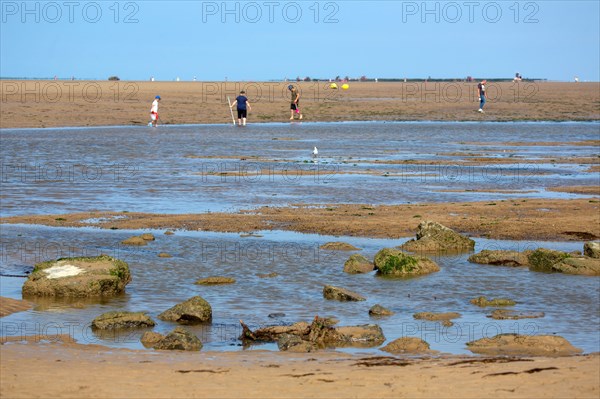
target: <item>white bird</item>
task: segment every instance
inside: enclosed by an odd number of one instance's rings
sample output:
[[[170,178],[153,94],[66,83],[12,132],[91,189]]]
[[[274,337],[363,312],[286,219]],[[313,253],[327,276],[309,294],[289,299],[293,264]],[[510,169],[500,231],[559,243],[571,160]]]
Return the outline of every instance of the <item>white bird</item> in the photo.
[[[318,157],[318,150],[316,146],[313,149],[312,153],[313,161],[313,162],[317,162],[316,158]]]

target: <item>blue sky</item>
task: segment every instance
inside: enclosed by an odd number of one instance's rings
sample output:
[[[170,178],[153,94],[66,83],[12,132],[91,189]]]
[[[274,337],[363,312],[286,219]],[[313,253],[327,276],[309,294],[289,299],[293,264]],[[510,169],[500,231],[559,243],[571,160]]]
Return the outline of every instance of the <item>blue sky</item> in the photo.
[[[195,76],[200,80],[263,80],[303,77],[332,78],[338,75],[354,77],[437,78],[466,77],[511,77],[518,71],[525,77],[546,78],[552,80],[600,80],[600,1],[313,1],[78,1],[0,1],[1,17],[0,44],[0,77],[67,77],[105,79],[114,74],[125,80],[146,80],[153,76],[158,80],[190,80]]]

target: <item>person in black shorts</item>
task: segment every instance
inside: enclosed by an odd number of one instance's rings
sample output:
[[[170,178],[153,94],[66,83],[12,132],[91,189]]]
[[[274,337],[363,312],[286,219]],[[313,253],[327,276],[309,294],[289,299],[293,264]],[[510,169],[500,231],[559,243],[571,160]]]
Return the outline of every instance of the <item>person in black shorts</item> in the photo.
[[[237,104],[238,124],[239,126],[246,125],[247,114],[248,110],[251,110],[251,106],[246,96],[245,95],[245,90],[241,90],[240,94],[232,104],[231,107],[232,109]]]
[[[294,85],[289,85],[287,89],[291,91],[291,104],[290,108],[291,112],[290,116],[290,120],[294,120],[294,113],[299,114],[299,118],[297,119],[302,119],[302,113],[300,112],[300,108],[299,103],[300,95],[298,89],[293,86]]]

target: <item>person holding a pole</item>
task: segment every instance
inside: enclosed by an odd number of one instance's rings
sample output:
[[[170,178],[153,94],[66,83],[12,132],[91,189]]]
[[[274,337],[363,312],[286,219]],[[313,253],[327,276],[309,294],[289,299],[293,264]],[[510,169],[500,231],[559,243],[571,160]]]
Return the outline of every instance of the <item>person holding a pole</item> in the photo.
[[[233,107],[237,104],[238,123],[239,126],[246,126],[247,112],[252,108],[246,96],[245,95],[245,90],[241,90],[240,94],[230,106],[233,110]]]

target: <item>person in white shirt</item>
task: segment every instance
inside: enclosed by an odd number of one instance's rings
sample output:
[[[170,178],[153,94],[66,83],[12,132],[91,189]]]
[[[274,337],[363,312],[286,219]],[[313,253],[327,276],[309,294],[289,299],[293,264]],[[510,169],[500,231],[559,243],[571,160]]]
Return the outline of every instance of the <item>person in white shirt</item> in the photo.
[[[157,95],[154,100],[151,107],[150,114],[151,122],[148,124],[154,127],[158,126],[157,125],[158,119],[159,118],[158,113],[158,104],[161,99],[161,97]]]

